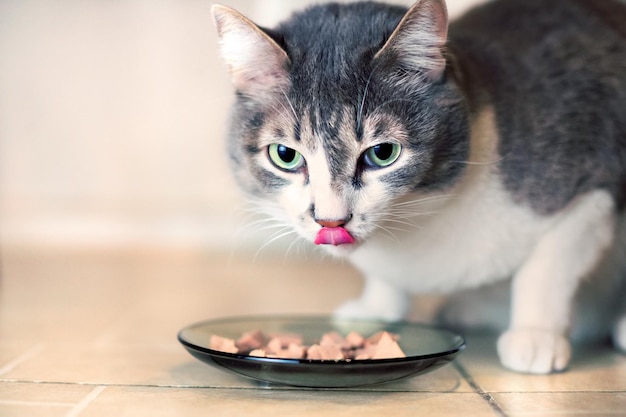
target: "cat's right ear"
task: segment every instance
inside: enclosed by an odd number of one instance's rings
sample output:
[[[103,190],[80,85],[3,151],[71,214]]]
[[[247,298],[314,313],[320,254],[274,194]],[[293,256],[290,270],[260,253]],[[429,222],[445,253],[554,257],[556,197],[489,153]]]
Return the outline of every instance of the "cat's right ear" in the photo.
[[[428,80],[436,80],[440,78],[445,70],[446,62],[444,55],[444,50],[447,39],[448,25],[448,15],[445,0],[417,0],[415,4],[408,10],[387,41],[374,57],[380,59],[386,56],[391,56],[393,60],[403,67],[421,72]]]
[[[228,66],[233,84],[238,91],[249,96],[261,96],[285,89],[290,81],[286,69],[289,59],[286,53],[276,42],[254,23],[238,12],[228,7],[215,4],[211,9],[218,33],[222,55]]]

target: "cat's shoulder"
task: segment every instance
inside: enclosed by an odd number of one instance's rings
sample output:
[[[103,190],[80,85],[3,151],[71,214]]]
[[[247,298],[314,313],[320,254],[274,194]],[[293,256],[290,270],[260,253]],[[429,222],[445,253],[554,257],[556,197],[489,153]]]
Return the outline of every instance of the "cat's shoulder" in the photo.
[[[518,202],[529,204],[541,213],[552,213],[563,208],[578,195],[600,188],[608,190],[622,209],[626,204],[626,148],[623,137],[626,130],[626,113],[623,109],[626,102],[626,25],[617,22],[626,22],[626,3],[610,0],[587,1],[583,0],[496,0],[472,11],[451,26],[450,46],[464,74],[467,94],[481,106],[486,102],[495,108],[499,136],[500,170],[503,182]]]
[[[452,31],[471,32],[498,36],[507,31],[511,31],[517,34],[520,40],[536,32],[560,30],[572,25],[580,25],[583,21],[585,26],[593,26],[610,28],[617,36],[626,37],[626,27],[623,23],[626,18],[626,3],[622,0],[493,0],[471,9],[459,18],[452,22]],[[503,40],[500,36],[496,39]]]

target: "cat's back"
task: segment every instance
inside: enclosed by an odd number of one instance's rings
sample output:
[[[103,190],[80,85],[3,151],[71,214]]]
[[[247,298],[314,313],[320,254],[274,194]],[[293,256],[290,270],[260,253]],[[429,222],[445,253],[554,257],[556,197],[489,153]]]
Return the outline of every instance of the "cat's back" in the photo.
[[[617,93],[623,92],[626,85],[626,2],[621,0],[494,0],[469,12],[450,26],[449,47],[466,71],[465,75],[474,84],[465,86],[470,90],[474,87],[484,89],[495,97],[520,91],[532,92],[534,87],[544,92],[555,91],[562,87],[572,90],[583,88],[591,77],[602,81],[610,78]],[[567,81],[567,86],[558,83]]]
[[[467,95],[477,110],[486,105],[494,105],[500,139],[499,152],[502,157],[500,168],[504,183],[518,202],[527,203],[540,212],[548,214],[560,210],[578,195],[599,188],[609,191],[622,209],[626,204],[626,3],[615,0],[496,0],[472,11],[451,25],[449,46],[458,61]]]
[[[626,26],[623,21],[626,17],[626,2],[619,0],[494,0],[473,9],[451,24],[451,36],[461,33],[464,37],[470,33],[488,37],[500,44],[508,44],[519,50],[534,46],[544,40],[546,36],[561,36],[572,31],[582,37],[601,38],[608,36],[617,39],[626,39]]]

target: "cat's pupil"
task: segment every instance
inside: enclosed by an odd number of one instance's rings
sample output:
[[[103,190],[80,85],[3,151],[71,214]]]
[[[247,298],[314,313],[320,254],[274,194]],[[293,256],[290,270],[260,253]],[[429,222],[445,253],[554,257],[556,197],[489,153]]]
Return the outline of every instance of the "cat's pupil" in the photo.
[[[390,159],[394,152],[394,148],[392,144],[388,143],[384,143],[382,144],[376,145],[373,147],[373,151],[377,158],[378,158],[383,161]]]
[[[293,162],[297,155],[295,150],[287,147],[283,145],[278,145],[277,149],[277,153],[281,160],[287,163],[289,163]]]

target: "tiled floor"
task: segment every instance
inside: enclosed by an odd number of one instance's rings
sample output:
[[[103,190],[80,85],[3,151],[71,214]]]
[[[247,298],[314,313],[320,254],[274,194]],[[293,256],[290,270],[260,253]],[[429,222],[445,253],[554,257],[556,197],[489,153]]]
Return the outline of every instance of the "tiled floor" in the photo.
[[[468,347],[456,362],[434,372],[399,383],[348,390],[306,390],[283,387],[268,388],[212,368],[192,358],[176,341],[177,330],[193,322],[215,317],[236,315],[329,313],[341,301],[358,293],[361,283],[350,267],[317,260],[288,261],[246,257],[234,260],[225,255],[193,250],[136,249],[66,250],[2,248],[0,288],[0,416],[201,416],[355,415],[504,416],[626,415],[626,358],[603,346],[578,350],[568,373],[546,376],[520,375],[503,370],[496,359],[493,336],[468,335]]]

